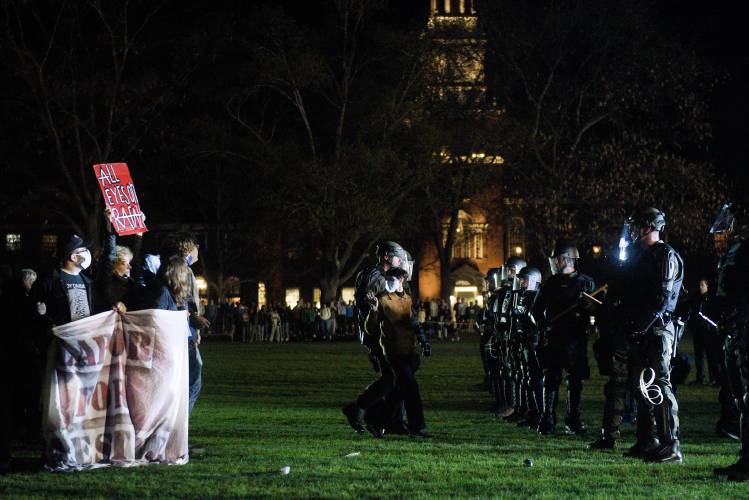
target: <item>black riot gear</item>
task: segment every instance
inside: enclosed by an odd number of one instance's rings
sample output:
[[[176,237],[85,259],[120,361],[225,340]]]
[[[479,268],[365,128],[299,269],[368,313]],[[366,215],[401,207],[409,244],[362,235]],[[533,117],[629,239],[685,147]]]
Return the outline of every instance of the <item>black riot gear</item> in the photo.
[[[634,376],[651,380],[646,385],[659,393],[659,397],[652,399],[646,387],[638,390],[637,442],[629,452],[631,456],[641,457],[652,462],[682,462],[679,440],[678,404],[673,391],[670,377],[671,361],[676,345],[677,337],[672,317],[679,295],[683,278],[683,262],[677,252],[662,240],[646,247],[635,246],[626,274],[622,300],[623,316],[628,323],[626,327],[630,336],[630,373]],[[641,227],[657,227],[652,219],[645,221]],[[650,212],[653,219],[658,219],[660,215]]]
[[[581,417],[581,395],[584,381],[590,377],[590,371],[587,356],[587,336],[590,323],[590,313],[584,310],[583,293],[592,294],[596,284],[590,277],[576,271],[569,274],[555,274],[546,281],[541,289],[536,306],[539,313],[543,315],[545,327],[541,330],[541,363],[544,369],[543,414],[538,430],[543,434],[554,434],[556,426],[556,405],[563,372],[567,372],[567,408],[565,420],[566,432],[580,434],[585,432],[585,426]]]
[[[721,390],[719,396],[721,402],[733,400],[733,406],[721,404],[721,419],[718,423],[718,429],[725,428],[729,424],[734,410],[739,414],[739,435],[741,443],[738,461],[730,466],[715,469],[714,473],[720,476],[727,476],[728,480],[743,481],[749,480],[749,289],[749,245],[742,236],[731,235],[737,222],[735,215],[736,206],[727,204],[723,206],[710,231],[714,237],[723,236],[725,244],[722,249],[715,245],[719,256],[717,270],[716,303],[718,310],[719,333],[723,338],[723,345],[725,355],[722,366]]]

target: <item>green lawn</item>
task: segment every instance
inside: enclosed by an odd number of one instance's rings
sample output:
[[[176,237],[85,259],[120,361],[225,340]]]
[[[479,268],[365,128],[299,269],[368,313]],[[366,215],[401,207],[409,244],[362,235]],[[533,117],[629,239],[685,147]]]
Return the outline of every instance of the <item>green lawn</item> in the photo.
[[[79,473],[20,472],[0,478],[0,496],[23,497],[258,497],[493,497],[749,497],[749,484],[734,484],[712,478],[712,467],[733,462],[739,443],[714,437],[717,389],[682,387],[679,396],[684,465],[648,465],[621,456],[621,452],[590,452],[585,449],[587,438],[561,436],[545,438],[496,420],[488,413],[490,395],[468,389],[479,380],[480,370],[476,340],[435,345],[434,356],[423,363],[419,378],[432,440],[425,441],[392,435],[381,441],[351,431],[339,409],[374,377],[361,347],[352,342],[272,345],[204,344],[205,386],[192,418],[191,440],[208,448],[205,455],[193,458],[187,466],[154,466],[126,469],[102,469]],[[597,432],[602,404],[602,379],[596,376],[586,384],[584,411],[591,437]],[[627,427],[622,447],[633,443],[633,429]],[[289,476],[275,473],[286,464],[292,468]],[[533,468],[523,467],[524,458],[532,458]],[[30,450],[19,452],[32,465]]]

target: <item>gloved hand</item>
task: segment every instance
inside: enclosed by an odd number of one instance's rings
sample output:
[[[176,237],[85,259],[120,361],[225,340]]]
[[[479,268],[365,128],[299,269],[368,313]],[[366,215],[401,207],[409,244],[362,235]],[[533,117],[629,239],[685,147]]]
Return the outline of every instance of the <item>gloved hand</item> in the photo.
[[[425,357],[430,357],[432,353],[432,348],[431,344],[427,341],[423,341],[422,346],[423,352]]]

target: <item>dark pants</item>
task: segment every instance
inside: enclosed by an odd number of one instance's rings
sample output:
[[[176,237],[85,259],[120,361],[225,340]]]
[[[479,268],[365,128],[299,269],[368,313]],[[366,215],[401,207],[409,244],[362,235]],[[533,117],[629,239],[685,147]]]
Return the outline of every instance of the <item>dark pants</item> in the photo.
[[[674,395],[670,381],[670,367],[673,347],[674,333],[674,325],[670,323],[664,327],[654,327],[633,343],[630,350],[633,371],[637,376],[639,384],[639,376],[643,369],[650,368],[655,371],[655,379],[653,384],[659,388],[663,396],[662,404],[653,405],[646,400],[641,393],[639,386],[633,389],[638,395],[637,439],[641,441],[650,439],[653,435],[653,418],[654,418],[658,437],[662,444],[668,444],[679,438],[678,404]]]
[[[373,349],[370,353],[370,361],[375,365],[374,369],[380,373],[379,378],[367,387],[358,397],[356,401],[357,406],[366,411],[378,404],[395,390],[396,384],[396,376],[393,367],[385,355],[380,350],[379,352]]]
[[[712,337],[718,334],[705,328],[699,327],[693,330],[694,352],[696,375],[696,380],[700,382],[704,381],[704,366],[705,358],[707,358],[708,370],[708,376],[710,381],[718,380],[717,367],[718,361],[715,357],[715,350],[712,345],[714,343]]]
[[[561,337],[553,340],[543,352],[544,378],[544,418],[556,423],[556,402],[558,398],[558,390],[562,380],[563,372],[567,372],[567,393],[566,424],[578,424],[581,416],[581,395],[584,381],[590,377],[590,370],[587,355],[587,337],[583,335],[573,337],[569,336]]]
[[[423,430],[426,426],[423,407],[418,384],[415,376],[420,364],[420,360],[419,356],[415,354],[410,355],[399,355],[393,356],[391,362],[395,373],[396,381],[396,393],[399,400],[403,401],[410,431],[415,432]]]

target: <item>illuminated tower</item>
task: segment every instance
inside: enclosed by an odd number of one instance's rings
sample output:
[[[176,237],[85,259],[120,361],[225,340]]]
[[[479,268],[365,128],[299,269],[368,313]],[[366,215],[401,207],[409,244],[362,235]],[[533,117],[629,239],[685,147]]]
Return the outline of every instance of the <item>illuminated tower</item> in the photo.
[[[431,0],[426,33],[434,44],[434,76],[430,86],[431,97],[437,104],[442,100],[458,103],[457,109],[466,116],[468,124],[500,119],[501,112],[486,102],[486,89],[484,69],[486,42],[480,26],[475,0]],[[468,301],[482,302],[483,277],[489,268],[500,266],[507,254],[505,212],[498,189],[473,199],[464,198],[457,213],[458,220],[452,250],[448,283],[442,282],[444,277],[434,244],[429,244],[423,249],[419,275],[419,291],[421,299],[449,295],[453,301],[461,297]],[[459,138],[453,147],[445,145],[441,151],[435,153],[448,169],[453,165],[463,168],[501,168],[503,160],[495,147],[489,146],[485,149],[466,149]],[[443,244],[447,240],[450,217],[445,217],[442,222],[443,230]]]

